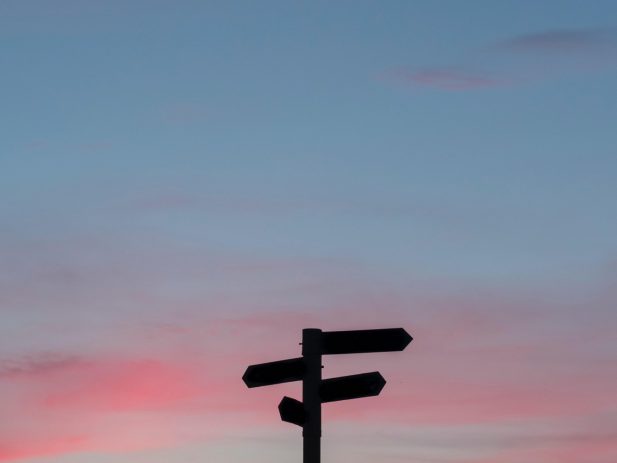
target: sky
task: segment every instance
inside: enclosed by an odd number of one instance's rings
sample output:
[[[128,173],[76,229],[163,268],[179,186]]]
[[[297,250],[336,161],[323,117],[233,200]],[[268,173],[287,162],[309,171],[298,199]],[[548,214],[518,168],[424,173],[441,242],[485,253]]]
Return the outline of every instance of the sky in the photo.
[[[299,382],[248,390],[240,379],[247,365],[299,356],[302,328],[334,330],[404,327],[415,339],[404,352],[324,356],[324,378],[379,370],[388,381],[380,396],[323,405],[323,463],[614,463],[617,459],[617,130],[617,3],[612,1],[393,1],[1,0],[0,15],[0,462],[49,463],[276,463],[301,461],[301,429],[280,421],[276,407],[283,395],[301,399]]]

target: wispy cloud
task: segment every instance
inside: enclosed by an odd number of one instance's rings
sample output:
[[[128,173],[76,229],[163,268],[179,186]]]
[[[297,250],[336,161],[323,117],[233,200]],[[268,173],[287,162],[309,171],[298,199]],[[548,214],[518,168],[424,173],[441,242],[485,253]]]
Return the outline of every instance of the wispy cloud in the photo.
[[[403,81],[415,85],[433,87],[438,89],[460,91],[501,86],[506,84],[508,80],[498,78],[478,72],[469,72],[451,68],[428,68],[415,71],[399,71],[392,74],[397,80]]]
[[[206,121],[211,114],[202,104],[184,102],[167,105],[162,110],[162,119],[165,124],[172,126],[182,126],[191,125]]]
[[[21,357],[0,361],[0,380],[32,378],[40,377],[48,374],[80,367],[88,364],[87,360],[75,355],[67,355],[52,353],[44,353],[44,354]]]
[[[549,30],[512,37],[489,46],[484,50],[477,50],[473,61],[437,66],[413,68],[391,74],[397,81],[420,87],[426,87],[451,91],[468,91],[507,86],[551,78],[568,73],[596,71],[617,65],[617,33],[616,29],[571,29]]]
[[[445,201],[415,200],[411,199],[403,201],[396,198],[381,198],[335,197],[327,196],[272,198],[235,193],[199,195],[184,192],[158,193],[154,192],[129,201],[118,207],[119,211],[132,214],[181,212],[204,214],[215,214],[221,217],[230,216],[261,217],[268,216],[280,218],[309,213],[335,217],[352,216],[359,218],[391,220],[411,220],[448,229],[455,226],[458,233],[470,227],[474,229],[481,222],[483,228],[490,224],[482,222],[487,213],[479,208],[471,208]],[[478,86],[503,86],[505,82],[479,76],[453,69],[445,71],[427,71],[420,75],[411,74],[403,70],[393,73],[399,79],[408,79],[429,82],[433,85],[445,88],[462,89]]]
[[[555,53],[559,54],[568,53],[572,54],[602,52],[609,50],[615,50],[617,46],[617,36],[616,31],[609,29],[563,29],[559,30],[550,30],[537,33],[514,37],[503,41],[496,46],[496,50],[522,52],[532,52]]]

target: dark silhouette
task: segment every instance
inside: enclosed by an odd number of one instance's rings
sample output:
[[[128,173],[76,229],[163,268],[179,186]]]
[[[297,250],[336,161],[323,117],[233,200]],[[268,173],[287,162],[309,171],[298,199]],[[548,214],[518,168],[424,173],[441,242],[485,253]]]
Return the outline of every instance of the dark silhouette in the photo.
[[[367,330],[323,332],[319,329],[309,328],[302,331],[302,357],[248,366],[242,378],[249,388],[302,380],[303,384],[303,402],[285,396],[278,406],[281,420],[303,427],[303,463],[320,463],[321,411],[321,403],[379,395],[386,382],[379,372],[364,373],[322,380],[322,371],[321,359],[322,355],[377,352],[401,351],[412,341],[412,337],[402,328]]]

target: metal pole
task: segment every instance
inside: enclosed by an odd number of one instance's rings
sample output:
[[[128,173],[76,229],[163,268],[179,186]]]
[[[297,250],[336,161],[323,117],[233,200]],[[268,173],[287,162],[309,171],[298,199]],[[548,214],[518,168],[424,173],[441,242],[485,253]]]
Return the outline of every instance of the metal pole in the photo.
[[[303,402],[307,415],[307,420],[303,427],[303,463],[320,463],[321,414],[321,402],[319,394],[319,389],[321,382],[322,375],[321,368],[321,339],[322,331],[319,329],[303,329],[302,336],[302,353],[305,363],[306,370],[303,382]]]

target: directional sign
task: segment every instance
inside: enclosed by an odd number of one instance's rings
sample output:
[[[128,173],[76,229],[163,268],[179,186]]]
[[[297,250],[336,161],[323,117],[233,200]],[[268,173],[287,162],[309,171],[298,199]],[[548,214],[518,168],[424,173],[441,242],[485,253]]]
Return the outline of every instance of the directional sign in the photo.
[[[322,379],[322,355],[398,351],[402,351],[413,339],[403,328],[325,332],[317,328],[304,328],[302,332],[302,357],[248,366],[242,378],[249,388],[302,380],[302,401],[285,396],[279,404],[278,409],[282,420],[302,427],[303,451],[303,463],[320,463],[321,454],[322,414],[322,404],[324,403],[379,395],[386,383],[380,372],[373,372],[326,379]]]
[[[302,357],[292,359],[252,365],[247,368],[242,378],[245,383],[249,388],[277,384],[287,382],[302,380],[305,372],[305,365]]]
[[[278,408],[282,421],[288,422],[299,426],[303,426],[306,421],[306,412],[303,403],[295,399],[285,396],[284,397],[279,404]]]
[[[320,387],[319,393],[322,402],[330,402],[379,395],[386,382],[379,372],[371,372],[362,374],[339,377],[323,380]]]
[[[397,351],[402,351],[412,341],[412,337],[402,328],[394,328],[390,329],[361,330],[349,331],[331,331],[322,333],[322,354],[342,354]]]

